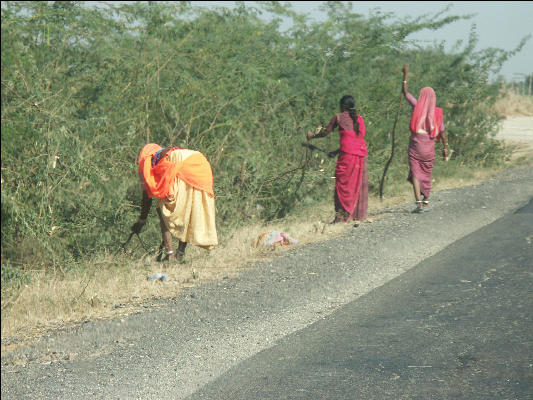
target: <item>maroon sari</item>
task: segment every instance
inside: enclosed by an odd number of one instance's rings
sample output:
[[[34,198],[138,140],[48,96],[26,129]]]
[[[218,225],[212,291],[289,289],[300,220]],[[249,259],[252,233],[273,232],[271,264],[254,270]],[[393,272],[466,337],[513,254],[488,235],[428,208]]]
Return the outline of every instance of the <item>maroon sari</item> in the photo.
[[[443,115],[442,109],[435,106],[436,98],[434,91],[430,87],[426,87],[421,90],[418,101],[409,93],[406,94],[406,98],[413,108],[410,124],[411,135],[409,143],[408,156],[409,154],[409,168],[408,181],[413,184],[413,177],[420,183],[420,192],[425,198],[429,198],[431,189],[431,177],[434,164],[435,154],[434,141],[440,141],[440,133],[444,131]]]
[[[420,192],[425,198],[429,198],[431,189],[431,178],[435,155],[434,140],[427,134],[412,134],[410,138],[408,154],[409,156],[409,168],[408,181],[413,183],[413,177],[417,179],[420,185]]]

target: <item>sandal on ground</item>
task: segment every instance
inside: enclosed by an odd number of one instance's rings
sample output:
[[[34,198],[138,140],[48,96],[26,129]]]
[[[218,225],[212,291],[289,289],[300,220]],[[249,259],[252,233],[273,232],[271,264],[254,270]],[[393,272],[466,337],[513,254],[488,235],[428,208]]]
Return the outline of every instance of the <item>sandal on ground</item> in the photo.
[[[414,213],[424,213],[426,210],[423,208],[422,207],[423,201],[419,200],[418,199],[415,203],[417,207],[416,209],[411,212]]]
[[[183,263],[184,261],[185,251],[176,250],[175,253],[173,250],[167,251],[165,251],[165,245],[163,241],[159,246],[158,253],[156,260],[158,262],[170,262],[168,261]],[[173,261],[169,260],[170,256],[174,254],[176,254]]]
[[[423,202],[422,200],[423,205],[423,209],[426,211],[428,211],[432,209],[433,207],[433,205],[430,205],[430,200],[424,198]]]
[[[184,258],[185,254],[186,253],[178,250],[174,251],[170,250],[172,251],[166,251],[164,252],[165,256],[159,259],[158,261],[162,262],[166,262],[179,263],[181,264],[185,262]],[[173,259],[171,261],[169,256],[173,256],[171,255],[175,255]]]
[[[174,255],[176,253],[172,250],[168,251],[164,251],[166,252],[162,253],[159,261],[162,262],[172,262],[176,261],[176,258],[170,260],[170,256]],[[163,255],[163,254],[164,254],[164,258]]]
[[[338,214],[329,224],[331,225],[339,223],[345,222],[342,216],[338,216]]]

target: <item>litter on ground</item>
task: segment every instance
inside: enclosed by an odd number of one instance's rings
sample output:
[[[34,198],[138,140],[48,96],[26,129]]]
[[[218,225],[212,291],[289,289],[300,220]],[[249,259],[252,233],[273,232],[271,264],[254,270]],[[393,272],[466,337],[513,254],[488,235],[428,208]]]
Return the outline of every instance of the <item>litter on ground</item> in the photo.
[[[277,231],[273,231],[271,232],[267,232],[262,234],[256,239],[255,244],[256,247],[261,246],[269,247],[278,246],[293,245],[298,243],[298,241],[287,234],[288,233]]]

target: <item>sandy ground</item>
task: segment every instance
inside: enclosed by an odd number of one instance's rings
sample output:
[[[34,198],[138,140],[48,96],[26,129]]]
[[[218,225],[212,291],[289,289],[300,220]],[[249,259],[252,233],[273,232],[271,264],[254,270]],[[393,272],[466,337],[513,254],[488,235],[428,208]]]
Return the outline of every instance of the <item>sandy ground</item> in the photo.
[[[533,116],[521,116],[519,117],[509,117],[504,120],[502,124],[502,127],[496,137],[509,143],[517,146],[514,156],[515,157],[526,155],[527,153],[532,154],[533,152]]]
[[[310,325],[337,309],[393,279],[458,240],[524,205],[533,197],[533,180],[531,168],[526,167],[519,170],[508,171],[477,185],[441,191],[435,194],[433,212],[421,215],[411,215],[412,203],[387,208],[385,217],[346,231],[344,236],[319,243],[304,245],[266,261],[248,266],[239,277],[219,281],[185,290],[179,298],[161,301],[148,312],[141,312],[119,319],[100,321],[86,321],[72,328],[41,338],[31,345],[21,347],[8,354],[2,352],[2,398],[25,399],[139,398],[176,399],[185,398],[232,367],[276,343],[279,339]],[[504,121],[497,138],[519,144],[521,152],[533,153],[533,117],[512,117]],[[427,241],[433,237],[439,237],[439,241]],[[414,247],[412,243],[426,243]]]

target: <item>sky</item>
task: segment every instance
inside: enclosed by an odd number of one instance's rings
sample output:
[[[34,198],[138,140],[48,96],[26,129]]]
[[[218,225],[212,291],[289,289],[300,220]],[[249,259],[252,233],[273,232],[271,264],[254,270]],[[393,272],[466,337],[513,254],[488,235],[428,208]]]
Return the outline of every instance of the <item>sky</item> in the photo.
[[[493,47],[508,50],[514,49],[526,35],[531,34],[531,38],[520,52],[505,62],[500,73],[509,81],[522,81],[527,74],[533,73],[533,1],[491,1],[487,2],[479,1],[431,1],[427,2],[411,1],[353,1],[353,11],[368,16],[370,11],[378,8],[383,12],[392,12],[400,19],[410,16],[431,15],[443,10],[446,6],[452,5],[446,15],[460,15],[475,14],[471,19],[457,21],[447,25],[436,31],[425,30],[413,34],[407,38],[426,41],[430,44],[434,41],[445,42],[446,49],[451,49],[459,39],[466,43],[474,23],[478,37],[477,50]],[[325,13],[319,9],[322,1],[292,1],[283,3],[290,3],[293,9],[299,13],[306,14],[313,19],[319,21],[325,18]],[[192,5],[205,7],[218,6],[233,8],[236,1],[191,1]],[[246,3],[252,4],[256,2],[251,1]]]

